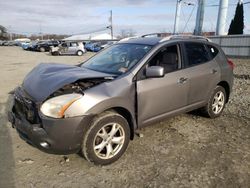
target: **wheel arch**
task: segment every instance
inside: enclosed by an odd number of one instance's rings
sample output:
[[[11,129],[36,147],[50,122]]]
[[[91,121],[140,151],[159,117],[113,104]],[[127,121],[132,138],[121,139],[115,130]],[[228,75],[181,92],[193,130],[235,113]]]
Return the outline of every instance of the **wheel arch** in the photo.
[[[228,83],[229,82],[223,81],[220,82],[216,85],[218,85],[224,88],[226,92],[226,96],[227,94],[226,99],[226,104],[229,100],[230,93],[231,91],[230,92],[230,87]]]
[[[130,112],[130,111],[123,107],[114,107],[110,108],[104,111],[114,111],[124,117],[128,122],[130,130],[130,139],[133,140],[135,131],[136,123],[131,113]]]
[[[76,52],[77,56],[79,51],[82,52],[83,55],[85,53],[80,49],[79,48]]]

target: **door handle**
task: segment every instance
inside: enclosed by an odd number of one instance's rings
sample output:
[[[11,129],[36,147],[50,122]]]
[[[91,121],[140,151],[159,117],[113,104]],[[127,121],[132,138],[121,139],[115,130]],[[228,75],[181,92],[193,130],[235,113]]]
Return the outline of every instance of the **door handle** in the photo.
[[[178,81],[178,83],[183,84],[189,79],[187,78],[181,77]]]
[[[216,69],[212,69],[211,73],[214,74],[218,72]]]

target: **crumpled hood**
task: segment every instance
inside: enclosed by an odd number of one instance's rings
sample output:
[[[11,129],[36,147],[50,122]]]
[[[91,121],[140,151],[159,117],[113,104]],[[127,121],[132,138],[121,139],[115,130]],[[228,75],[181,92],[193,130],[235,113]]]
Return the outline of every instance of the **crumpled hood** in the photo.
[[[25,78],[23,82],[23,86],[26,92],[37,102],[41,102],[45,100],[48,96],[62,87],[66,85],[74,82],[81,79],[94,78],[102,78],[106,77],[115,76],[113,75],[94,71],[84,68],[76,66],[67,65],[54,63],[41,63],[32,70]]]

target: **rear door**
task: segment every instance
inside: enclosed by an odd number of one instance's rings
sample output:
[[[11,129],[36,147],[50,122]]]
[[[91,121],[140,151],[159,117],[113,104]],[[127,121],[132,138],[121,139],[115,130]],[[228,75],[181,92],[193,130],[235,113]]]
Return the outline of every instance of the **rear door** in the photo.
[[[68,49],[68,53],[71,54],[76,54],[78,46],[78,43],[76,42],[71,42],[69,48]]]
[[[182,61],[179,43],[174,45],[166,46],[160,49],[148,62],[141,70],[138,75],[137,82],[138,120],[139,125],[145,125],[153,122],[165,117],[169,114],[174,113],[187,105],[187,95],[189,87],[189,80],[188,80],[185,72],[181,68],[181,63]],[[164,67],[165,71],[165,76],[161,78],[146,78],[144,74],[146,66],[160,66]]]
[[[183,45],[185,53],[185,69],[188,75],[187,75],[190,80],[190,90],[188,96],[188,104],[191,105],[201,105],[207,102],[208,98],[210,97],[211,93],[220,80],[220,68],[218,64],[214,59],[212,55],[209,51],[214,49],[209,49],[207,45],[200,42],[185,42]]]

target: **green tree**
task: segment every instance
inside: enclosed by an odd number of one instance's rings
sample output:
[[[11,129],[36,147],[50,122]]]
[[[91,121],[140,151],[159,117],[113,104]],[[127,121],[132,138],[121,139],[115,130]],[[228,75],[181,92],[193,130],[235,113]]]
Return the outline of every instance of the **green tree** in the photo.
[[[235,15],[231,22],[228,32],[228,35],[230,35],[243,34],[244,26],[244,16],[243,3],[238,3],[236,8]]]

